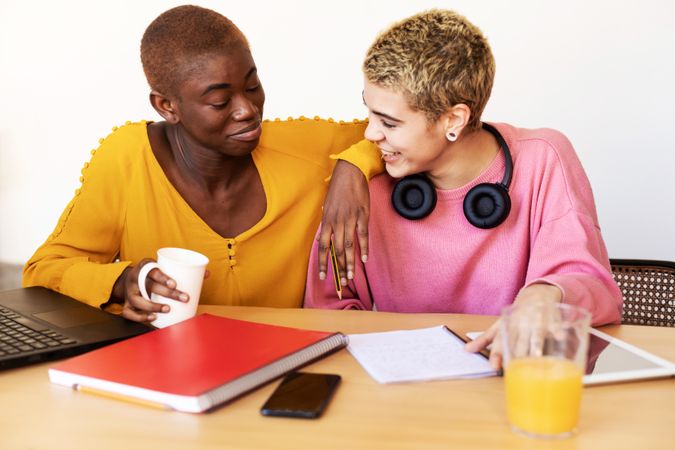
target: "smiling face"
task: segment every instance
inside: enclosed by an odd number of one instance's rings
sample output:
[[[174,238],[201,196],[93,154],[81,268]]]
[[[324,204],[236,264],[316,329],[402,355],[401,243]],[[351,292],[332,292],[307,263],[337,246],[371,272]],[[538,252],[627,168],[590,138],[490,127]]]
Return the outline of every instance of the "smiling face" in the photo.
[[[174,103],[176,117],[192,140],[202,146],[228,156],[240,156],[247,155],[255,149],[259,141],[265,94],[257,74],[257,70],[250,51],[243,46],[237,46],[220,53],[210,53],[202,56],[187,69],[187,74],[179,85]]]
[[[373,142],[380,148],[387,172],[393,177],[400,178],[411,174],[428,172],[432,173],[436,170],[442,168],[447,154],[448,142],[445,136],[446,126],[441,119],[429,124],[426,116],[423,112],[414,110],[409,106],[403,94],[371,83],[366,79],[364,83],[363,100],[369,112],[369,123],[365,133],[365,138]]]

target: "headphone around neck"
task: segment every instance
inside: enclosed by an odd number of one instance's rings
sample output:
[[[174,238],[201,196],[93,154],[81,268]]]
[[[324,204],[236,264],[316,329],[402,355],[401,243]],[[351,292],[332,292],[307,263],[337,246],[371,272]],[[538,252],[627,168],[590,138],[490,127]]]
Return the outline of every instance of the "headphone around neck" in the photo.
[[[499,132],[491,125],[483,123],[482,127],[496,138],[505,157],[505,171],[502,181],[498,183],[482,183],[475,186],[468,192],[464,199],[463,208],[465,216],[470,223],[477,228],[488,229],[498,226],[508,217],[511,207],[511,203],[508,191],[511,181],[513,166],[511,154],[507,144]],[[392,193],[392,204],[397,213],[405,218],[412,220],[422,219],[430,214],[435,207],[437,199],[436,189],[432,182],[423,174],[416,174],[405,177],[396,183]]]

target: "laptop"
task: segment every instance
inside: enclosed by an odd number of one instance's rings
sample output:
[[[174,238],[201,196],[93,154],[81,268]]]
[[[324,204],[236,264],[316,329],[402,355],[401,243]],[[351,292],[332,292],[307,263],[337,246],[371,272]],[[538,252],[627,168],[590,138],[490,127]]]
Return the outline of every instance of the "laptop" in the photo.
[[[154,329],[148,325],[130,321],[42,287],[31,287],[0,292],[0,369],[15,367],[67,357],[83,353],[105,345],[141,334]]]

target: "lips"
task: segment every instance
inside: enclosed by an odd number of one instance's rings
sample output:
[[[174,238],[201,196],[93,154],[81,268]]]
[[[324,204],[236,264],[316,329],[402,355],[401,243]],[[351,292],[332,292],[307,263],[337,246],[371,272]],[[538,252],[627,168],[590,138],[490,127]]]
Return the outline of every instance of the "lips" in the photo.
[[[260,121],[255,123],[236,132],[229,135],[228,137],[235,140],[248,142],[249,141],[253,141],[259,138],[262,130]]]
[[[400,152],[390,151],[385,150],[380,148],[381,154],[381,158],[387,163],[395,162],[395,161],[399,159],[399,157],[401,154]]]

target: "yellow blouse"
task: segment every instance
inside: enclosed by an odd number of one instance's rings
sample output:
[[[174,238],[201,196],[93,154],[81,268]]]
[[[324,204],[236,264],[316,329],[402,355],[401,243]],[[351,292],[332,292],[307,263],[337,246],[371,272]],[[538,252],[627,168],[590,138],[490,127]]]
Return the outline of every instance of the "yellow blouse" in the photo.
[[[236,236],[222,238],[196,214],[168,180],[155,157],[149,143],[146,122],[128,123],[100,141],[100,146],[83,170],[82,184],[62,214],[54,231],[26,264],[23,275],[23,286],[44,286],[98,307],[109,300],[114,283],[126,267],[148,257],[155,258],[157,249],[164,247],[179,247],[197,250],[209,258],[210,277],[204,281],[200,303],[207,304],[298,307],[302,304],[309,253],[321,216],[321,209],[335,157],[329,154],[347,149],[337,156],[356,165],[369,177],[383,170],[378,151],[367,141],[362,141],[366,123],[362,121],[342,122],[300,118],[286,121],[265,121],[259,145],[252,154],[266,194],[268,208],[262,219],[251,228]]]

